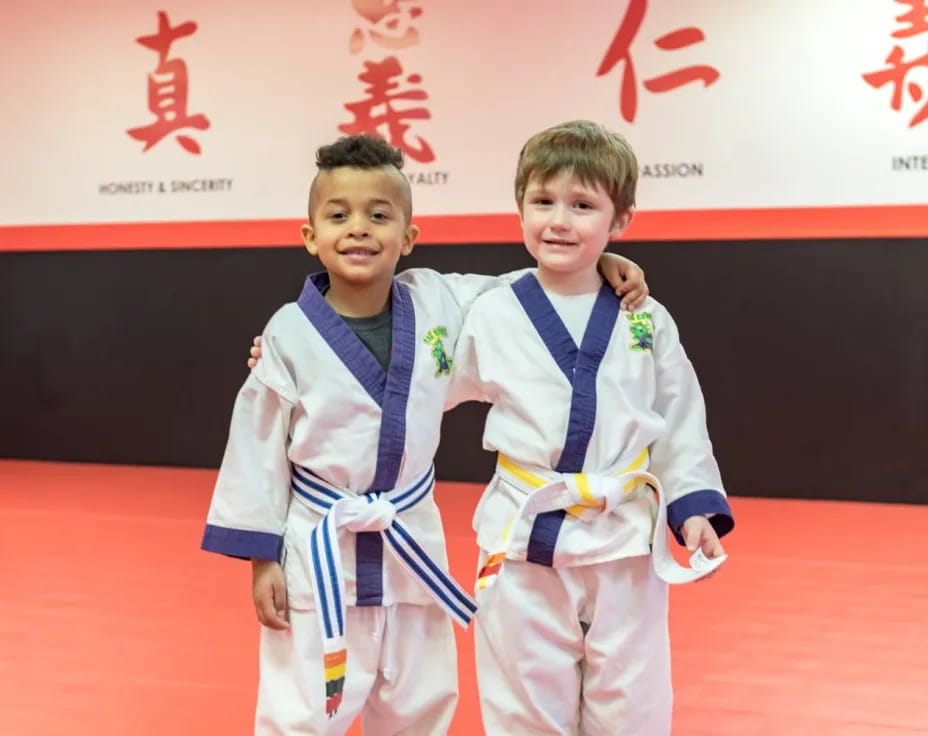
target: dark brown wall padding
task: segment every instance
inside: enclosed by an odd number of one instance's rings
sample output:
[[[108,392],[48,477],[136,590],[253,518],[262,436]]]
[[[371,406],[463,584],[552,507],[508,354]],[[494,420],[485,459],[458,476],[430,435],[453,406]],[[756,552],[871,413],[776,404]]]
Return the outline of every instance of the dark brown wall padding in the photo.
[[[645,266],[655,296],[671,309],[704,388],[710,429],[729,490],[742,495],[928,502],[928,239],[766,242],[623,243],[621,250]],[[244,364],[251,339],[278,305],[297,296],[304,274],[318,266],[299,248],[176,250],[0,253],[0,457],[210,467],[221,459],[233,399],[247,369]],[[493,458],[480,449],[482,407],[467,406],[448,414],[438,460],[439,478],[484,481],[492,472]],[[421,246],[402,265],[496,273],[530,264],[521,246],[513,245]]]

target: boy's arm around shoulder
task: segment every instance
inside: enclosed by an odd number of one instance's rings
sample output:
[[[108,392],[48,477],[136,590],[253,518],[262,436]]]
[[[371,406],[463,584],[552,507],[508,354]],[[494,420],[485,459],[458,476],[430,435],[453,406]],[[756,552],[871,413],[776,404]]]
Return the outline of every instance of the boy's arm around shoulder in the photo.
[[[679,543],[685,543],[680,532],[684,522],[692,516],[706,516],[720,538],[732,530],[734,522],[707,430],[705,402],[695,371],[680,342],[678,330],[669,312],[655,300],[648,299],[639,314],[650,313],[653,326],[653,355],[656,373],[656,396],[654,408],[666,421],[665,434],[651,446],[651,470],[660,480],[668,499],[668,522]]]
[[[644,277],[644,271],[630,259],[614,253],[603,253],[597,266],[601,274],[622,299],[622,309],[631,310],[640,306],[648,295],[649,290]],[[511,285],[533,271],[531,267],[512,271],[496,276],[454,273],[441,275],[447,287],[451,291],[462,310],[466,314],[476,299],[486,292],[499,287]]]
[[[425,268],[406,269],[398,275],[401,281],[414,281],[418,279],[437,278],[443,282],[445,288],[449,291],[463,314],[466,315],[476,299],[483,294],[501,286],[509,286],[528,274],[534,272],[534,268],[517,269],[497,276],[469,273],[443,273]],[[622,299],[622,309],[634,309],[640,306],[649,294],[643,269],[634,262],[621,255],[605,252],[600,258],[598,265],[599,271]]]
[[[202,549],[236,557],[250,559],[279,560],[290,497],[289,430],[292,408],[298,398],[289,363],[281,353],[281,343],[273,318],[263,334],[262,358],[247,377],[235,400],[226,448],[215,486],[202,544]]]

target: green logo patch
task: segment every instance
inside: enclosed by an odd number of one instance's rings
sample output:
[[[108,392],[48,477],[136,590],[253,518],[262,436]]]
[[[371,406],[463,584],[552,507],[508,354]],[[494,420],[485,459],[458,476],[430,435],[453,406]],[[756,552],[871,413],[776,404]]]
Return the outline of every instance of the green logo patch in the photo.
[[[642,312],[638,313],[625,313],[629,323],[629,329],[634,342],[629,346],[632,350],[643,351],[652,351],[653,347],[653,327],[652,316],[650,312]]]
[[[431,354],[436,362],[437,370],[436,368],[435,377],[439,377],[443,375],[450,375],[453,365],[453,360],[448,357],[441,338],[447,338],[447,329],[441,325],[428,331],[424,337],[424,342],[431,346]]]

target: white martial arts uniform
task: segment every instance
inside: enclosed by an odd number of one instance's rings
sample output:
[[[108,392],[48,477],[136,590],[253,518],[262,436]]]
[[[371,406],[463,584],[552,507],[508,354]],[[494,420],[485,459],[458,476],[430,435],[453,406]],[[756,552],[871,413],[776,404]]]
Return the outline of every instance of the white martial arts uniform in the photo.
[[[437,736],[446,732],[456,701],[456,658],[449,612],[464,623],[471,614],[468,597],[443,578],[447,563],[441,519],[432,495],[432,468],[451,369],[451,358],[466,308],[480,292],[506,282],[495,277],[450,275],[419,269],[398,274],[392,288],[392,341],[390,366],[387,372],[323,298],[328,275],[310,276],[298,301],[284,306],[271,318],[263,334],[262,357],[237,396],[227,445],[209,512],[202,548],[231,556],[282,561],[286,577],[291,631],[262,630],[256,734],[342,734],[362,710],[366,734]],[[413,575],[403,557],[422,573]]]
[[[622,313],[611,287],[604,284],[595,300],[579,347],[533,274],[479,297],[468,313],[456,353],[450,401],[480,400],[490,402],[483,447],[500,453],[497,472],[481,498],[473,520],[481,550],[476,637],[481,706],[487,735],[584,734],[588,736],[667,736],[670,732],[671,697],[666,583],[657,577],[649,555],[657,507],[656,494],[641,481],[640,473],[664,494],[666,518],[675,534],[688,516],[708,513],[720,535],[730,530],[733,522],[707,433],[703,400],[695,373],[681,346],[673,319],[658,302],[649,298],[635,314]],[[539,514],[526,507],[527,499],[543,496]]]

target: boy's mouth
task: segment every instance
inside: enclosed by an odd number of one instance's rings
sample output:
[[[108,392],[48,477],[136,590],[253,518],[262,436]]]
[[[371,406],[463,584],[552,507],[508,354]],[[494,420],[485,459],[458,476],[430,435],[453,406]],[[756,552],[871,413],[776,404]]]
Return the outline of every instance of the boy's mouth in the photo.
[[[377,251],[369,247],[353,246],[344,249],[340,251],[341,255],[354,259],[364,259],[371,258],[377,255]]]
[[[578,242],[564,239],[555,239],[545,238],[542,242],[547,245],[551,246],[562,247],[572,247],[577,245]]]

